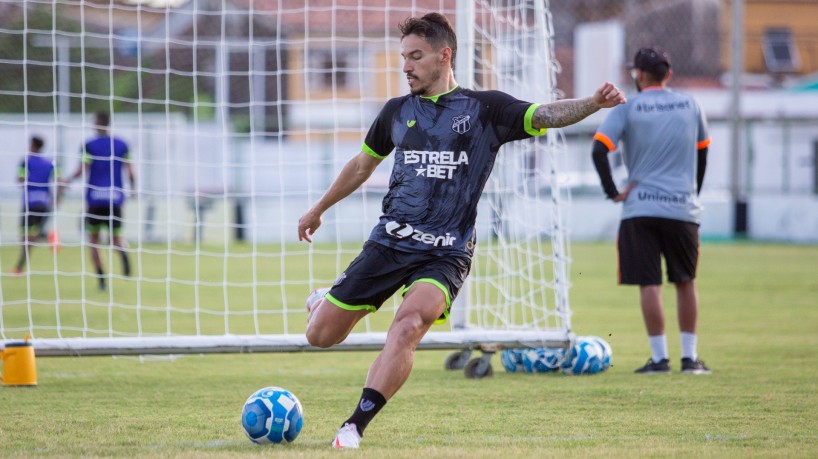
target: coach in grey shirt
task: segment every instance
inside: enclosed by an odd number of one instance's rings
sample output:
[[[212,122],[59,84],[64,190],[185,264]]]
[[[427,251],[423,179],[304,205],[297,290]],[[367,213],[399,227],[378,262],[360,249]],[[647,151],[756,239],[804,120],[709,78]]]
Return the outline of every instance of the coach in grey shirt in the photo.
[[[699,246],[699,229],[701,206],[698,196],[703,182],[709,139],[705,118],[698,104],[691,96],[668,89],[667,84],[672,75],[670,57],[659,48],[642,48],[635,55],[631,73],[639,93],[625,104],[613,108],[594,136],[593,159],[605,193],[613,202],[623,202],[622,217],[618,237],[619,284],[640,285],[641,308],[649,337],[652,356],[636,373],[670,373],[661,291],[662,283],[661,259],[665,259],[668,280],[676,287],[681,346],[681,372],[688,374],[707,374],[711,372],[698,357],[696,327],[698,311],[698,296],[695,283]],[[607,155],[616,150],[621,140],[622,153],[628,173],[628,186],[620,192],[613,181]]]

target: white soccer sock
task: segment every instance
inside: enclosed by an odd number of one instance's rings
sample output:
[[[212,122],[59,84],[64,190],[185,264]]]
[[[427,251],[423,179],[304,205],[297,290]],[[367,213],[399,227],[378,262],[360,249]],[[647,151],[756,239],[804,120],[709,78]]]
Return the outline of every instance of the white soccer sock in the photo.
[[[681,332],[680,335],[682,353],[681,351],[682,358],[689,358],[695,361],[697,358],[697,336],[695,333]]]
[[[668,359],[668,351],[667,344],[666,335],[662,334],[663,335],[649,336],[649,340],[652,353],[652,359],[654,363],[657,363],[664,359]]]

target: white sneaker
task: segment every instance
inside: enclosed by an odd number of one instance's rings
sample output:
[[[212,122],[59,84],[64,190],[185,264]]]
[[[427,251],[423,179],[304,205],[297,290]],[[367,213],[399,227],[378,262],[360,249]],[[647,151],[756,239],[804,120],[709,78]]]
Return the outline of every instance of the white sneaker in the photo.
[[[313,290],[308,296],[305,303],[305,307],[308,314],[308,322],[315,311],[320,303],[330,289],[331,288],[325,287]]]
[[[359,448],[359,445],[362,438],[358,433],[357,429],[355,424],[348,423],[339,429],[332,444],[333,448],[338,449],[355,449]]]

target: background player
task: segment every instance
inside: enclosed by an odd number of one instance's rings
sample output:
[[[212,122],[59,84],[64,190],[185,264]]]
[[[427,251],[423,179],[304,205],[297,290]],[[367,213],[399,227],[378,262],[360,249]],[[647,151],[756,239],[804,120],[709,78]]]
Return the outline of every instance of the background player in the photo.
[[[395,150],[395,162],[381,217],[360,253],[323,298],[314,294],[308,304],[310,315],[306,337],[313,346],[326,347],[342,342],[361,318],[377,309],[400,288],[404,298],[387,335],[385,346],[370,368],[362,394],[354,412],[337,433],[332,446],[339,448],[357,448],[367,425],[409,377],[417,344],[436,320],[447,318],[452,302],[468,274],[476,241],[474,228],[477,204],[501,144],[543,134],[546,128],[564,126],[578,121],[604,107],[613,107],[626,101],[617,88],[607,82],[591,97],[542,105],[520,101],[499,91],[474,91],[458,87],[452,69],[457,49],[456,35],[446,17],[433,12],[420,18],[410,18],[400,25],[403,66],[411,94],[388,100],[371,127],[360,152],[348,162],[322,198],[300,218],[298,225],[299,239],[311,242],[311,235],[321,226],[321,214],[362,185],[386,156]]]
[[[636,373],[670,373],[661,291],[662,281],[661,257],[665,258],[668,280],[675,284],[682,352],[681,369],[683,373],[704,374],[711,372],[698,357],[696,327],[698,311],[698,297],[695,281],[698,258],[701,205],[698,197],[704,177],[709,139],[704,113],[692,97],[669,90],[666,86],[672,74],[669,56],[658,48],[642,48],[635,54],[632,75],[639,93],[626,104],[612,110],[595,135],[592,156],[606,195],[615,202],[624,202],[618,238],[620,284],[640,285],[641,307],[653,356]],[[614,151],[620,139],[626,145],[623,155],[628,174],[628,186],[620,194],[613,181],[607,157],[608,152]]]
[[[12,274],[22,274],[27,260],[30,260],[33,243],[44,234],[44,227],[53,209],[54,201],[54,196],[52,192],[52,184],[59,178],[58,171],[51,159],[42,157],[40,153],[44,145],[43,139],[38,136],[31,136],[28,154],[21,160],[18,170],[17,182],[23,184],[22,193],[21,232],[21,251],[17,262],[12,270]]]
[[[82,165],[68,180],[69,182],[85,175],[87,181],[85,197],[86,201],[86,226],[89,236],[91,257],[99,279],[99,289],[105,290],[104,270],[99,252],[100,232],[102,228],[106,228],[117,251],[120,255],[124,276],[130,276],[130,265],[122,235],[123,216],[122,209],[125,199],[122,174],[123,168],[129,175],[131,192],[136,191],[136,181],[134,171],[130,161],[128,145],[122,140],[109,135],[110,116],[108,112],[100,111],[95,114],[94,120],[97,136],[85,143],[82,152]]]

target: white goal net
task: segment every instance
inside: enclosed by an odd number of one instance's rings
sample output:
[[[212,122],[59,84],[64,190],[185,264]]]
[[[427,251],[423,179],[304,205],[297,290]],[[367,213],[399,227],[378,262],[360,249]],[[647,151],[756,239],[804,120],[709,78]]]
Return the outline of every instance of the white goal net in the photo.
[[[358,152],[367,129],[386,100],[409,92],[401,70],[398,23],[406,18],[440,10],[456,25],[459,41],[456,77],[461,87],[499,89],[527,101],[545,103],[556,99],[555,64],[548,0],[331,1],[245,0],[75,2],[59,0],[2,3],[0,9],[0,171],[0,339],[6,342],[31,337],[38,355],[271,351],[311,350],[303,334],[306,325],[305,298],[313,288],[330,285],[358,252],[377,220],[391,169],[391,158],[384,161],[364,187],[326,213],[313,245],[297,241],[297,219],[324,192],[346,161]],[[420,347],[462,349],[495,343],[510,345],[563,345],[571,339],[567,233],[563,215],[569,196],[561,187],[558,161],[563,147],[556,129],[543,138],[504,145],[478,210],[478,243],[471,275],[446,324],[434,326]],[[45,140],[41,153],[65,178],[81,168],[81,146],[94,135],[94,112],[111,113],[111,134],[127,143],[137,183],[123,206],[122,231],[132,271],[126,277],[119,253],[110,248],[106,230],[99,247],[105,274],[98,274],[89,256],[89,239],[85,232],[84,177],[72,183],[54,208],[45,212],[44,229],[26,248],[21,227],[30,223],[20,210],[31,136]],[[396,299],[365,319],[337,349],[376,349],[381,347],[398,303]]]

